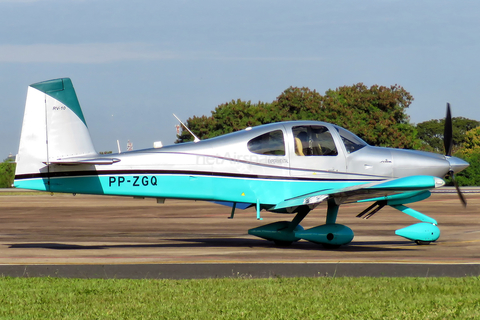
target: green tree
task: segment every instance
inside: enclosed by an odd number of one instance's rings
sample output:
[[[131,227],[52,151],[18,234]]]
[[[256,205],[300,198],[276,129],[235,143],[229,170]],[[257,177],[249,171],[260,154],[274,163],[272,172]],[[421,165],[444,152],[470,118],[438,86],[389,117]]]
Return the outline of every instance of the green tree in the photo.
[[[480,186],[480,152],[476,152],[472,153],[467,156],[460,155],[464,160],[470,163],[469,167],[457,174],[455,176],[457,183],[461,186]]]
[[[455,156],[459,157],[470,163],[470,166],[461,172],[456,175],[456,179],[459,185],[464,186],[480,186],[480,127],[477,127],[470,130],[464,135],[463,139],[464,141],[461,147],[455,154]]]
[[[280,121],[268,117],[272,109],[270,105],[262,102],[254,104],[249,101],[243,101],[239,99],[222,104],[215,108],[210,117],[204,116],[199,117],[195,116],[186,120],[186,125],[191,131],[201,139],[205,139],[240,130],[250,126],[255,126],[267,123]],[[181,134],[177,135],[177,139],[176,143],[180,143],[194,140],[188,131],[183,128]]]
[[[445,119],[433,119],[417,124],[418,138],[422,141],[421,148],[427,151],[431,151],[444,154],[444,144],[443,140],[444,136],[444,127]],[[455,153],[465,141],[465,137],[466,132],[480,126],[480,122],[478,121],[462,117],[452,117],[453,133],[453,152]]]
[[[464,136],[463,137],[463,143],[461,148],[458,152],[463,155],[468,156],[474,153],[480,153],[480,126],[477,127],[472,129],[466,132]]]
[[[409,117],[405,112],[413,100],[413,97],[403,88],[397,85],[388,87],[375,85],[369,88],[360,82],[359,84],[341,87],[335,90],[331,90],[327,91],[323,99],[323,104],[318,120],[335,123],[357,134],[367,142],[372,145],[402,148],[414,148],[416,140],[416,130],[409,122]]]
[[[249,101],[236,100],[220,105],[213,111],[211,116],[194,117],[187,119],[187,125],[200,139],[212,137],[242,129],[246,127],[275,122],[293,120],[317,120],[335,123],[357,134],[369,143],[375,145],[405,148],[414,148],[417,141],[415,127],[411,125],[405,111],[413,100],[412,96],[401,87],[396,85],[388,87],[375,85],[370,88],[360,83],[350,86],[346,86],[327,91],[324,96],[315,91],[308,88],[289,87],[278,96],[276,100],[271,103],[260,102],[253,104]],[[194,140],[188,132],[184,129],[175,142],[179,143]]]
[[[15,171],[15,167],[16,165],[13,158],[9,158],[0,163],[0,188],[9,188],[11,187],[14,180]]]

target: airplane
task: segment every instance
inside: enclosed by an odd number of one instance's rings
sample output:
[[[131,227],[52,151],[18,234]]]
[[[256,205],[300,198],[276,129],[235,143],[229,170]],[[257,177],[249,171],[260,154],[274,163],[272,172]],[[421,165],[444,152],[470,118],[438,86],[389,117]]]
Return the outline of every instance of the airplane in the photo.
[[[236,132],[205,140],[116,154],[100,155],[95,151],[86,122],[71,80],[67,77],[30,84],[28,88],[15,175],[14,187],[52,192],[156,198],[159,204],[170,198],[212,201],[232,207],[231,219],[237,209],[256,208],[256,219],[261,220],[261,209],[294,217],[290,220],[271,223],[248,230],[249,234],[274,242],[277,246],[286,246],[303,239],[332,249],[348,244],[354,239],[354,232],[347,226],[336,223],[339,207],[346,203],[373,203],[357,215],[368,219],[387,205],[421,221],[410,226],[394,231],[400,236],[420,244],[428,244],[437,240],[441,234],[436,220],[405,205],[429,198],[431,189],[442,187],[445,183],[442,178],[449,174],[454,180],[454,175],[469,166],[468,162],[451,155],[452,141],[452,126],[450,108],[448,103],[445,130],[445,155],[419,151],[371,146],[350,131],[334,124],[316,121],[287,121],[246,128]],[[325,224],[305,230],[300,224],[307,214],[323,202],[327,203]],[[455,182],[460,199],[466,204],[464,197]]]

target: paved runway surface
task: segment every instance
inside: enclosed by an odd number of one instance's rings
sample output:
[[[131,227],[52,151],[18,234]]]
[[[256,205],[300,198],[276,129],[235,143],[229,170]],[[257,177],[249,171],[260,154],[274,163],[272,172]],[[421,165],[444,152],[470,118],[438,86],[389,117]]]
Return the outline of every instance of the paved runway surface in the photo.
[[[164,204],[157,204],[154,199],[141,200],[129,198],[58,194],[29,194],[2,192],[0,196],[0,274],[16,276],[34,276],[45,275],[70,277],[141,278],[196,278],[234,276],[250,277],[273,276],[341,276],[345,275],[400,276],[456,276],[480,274],[480,194],[467,193],[468,208],[463,208],[455,194],[439,193],[420,203],[413,203],[411,207],[436,219],[442,232],[440,239],[436,243],[426,246],[419,246],[394,234],[394,230],[419,222],[393,208],[385,208],[368,220],[359,219],[354,216],[364,209],[366,205],[345,205],[340,208],[338,222],[349,226],[356,233],[352,244],[336,250],[327,250],[313,243],[302,241],[285,248],[275,247],[273,243],[248,235],[247,229],[281,220],[291,220],[293,216],[262,212],[263,221],[257,221],[254,209],[238,210],[233,220],[229,220],[230,208],[204,202],[169,200]],[[309,214],[302,224],[306,228],[324,224],[326,206],[321,206]]]

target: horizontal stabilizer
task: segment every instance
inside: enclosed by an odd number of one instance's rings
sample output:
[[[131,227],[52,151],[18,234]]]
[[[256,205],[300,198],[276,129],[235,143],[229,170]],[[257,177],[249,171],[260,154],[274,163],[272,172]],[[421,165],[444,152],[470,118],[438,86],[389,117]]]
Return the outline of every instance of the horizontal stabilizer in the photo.
[[[77,158],[68,159],[59,159],[54,161],[50,161],[50,164],[65,165],[80,165],[84,164],[93,165],[110,165],[112,164],[120,161],[120,159],[116,158],[106,158],[100,157],[98,158],[85,158],[81,159]]]

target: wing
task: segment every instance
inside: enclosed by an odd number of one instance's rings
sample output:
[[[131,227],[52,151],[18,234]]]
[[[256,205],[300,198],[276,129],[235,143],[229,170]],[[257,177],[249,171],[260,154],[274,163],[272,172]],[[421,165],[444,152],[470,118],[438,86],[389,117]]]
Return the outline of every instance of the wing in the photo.
[[[422,191],[440,187],[444,185],[444,181],[437,177],[419,175],[373,182],[374,183],[361,184],[344,188],[338,188],[326,189],[311,193],[302,195],[282,201],[269,210],[274,211],[290,211],[289,209],[304,205],[316,206],[327,198],[336,198],[338,203],[348,203],[360,201],[364,202],[369,201],[376,201],[385,197],[401,193],[405,193]],[[412,196],[409,193],[409,198]]]

